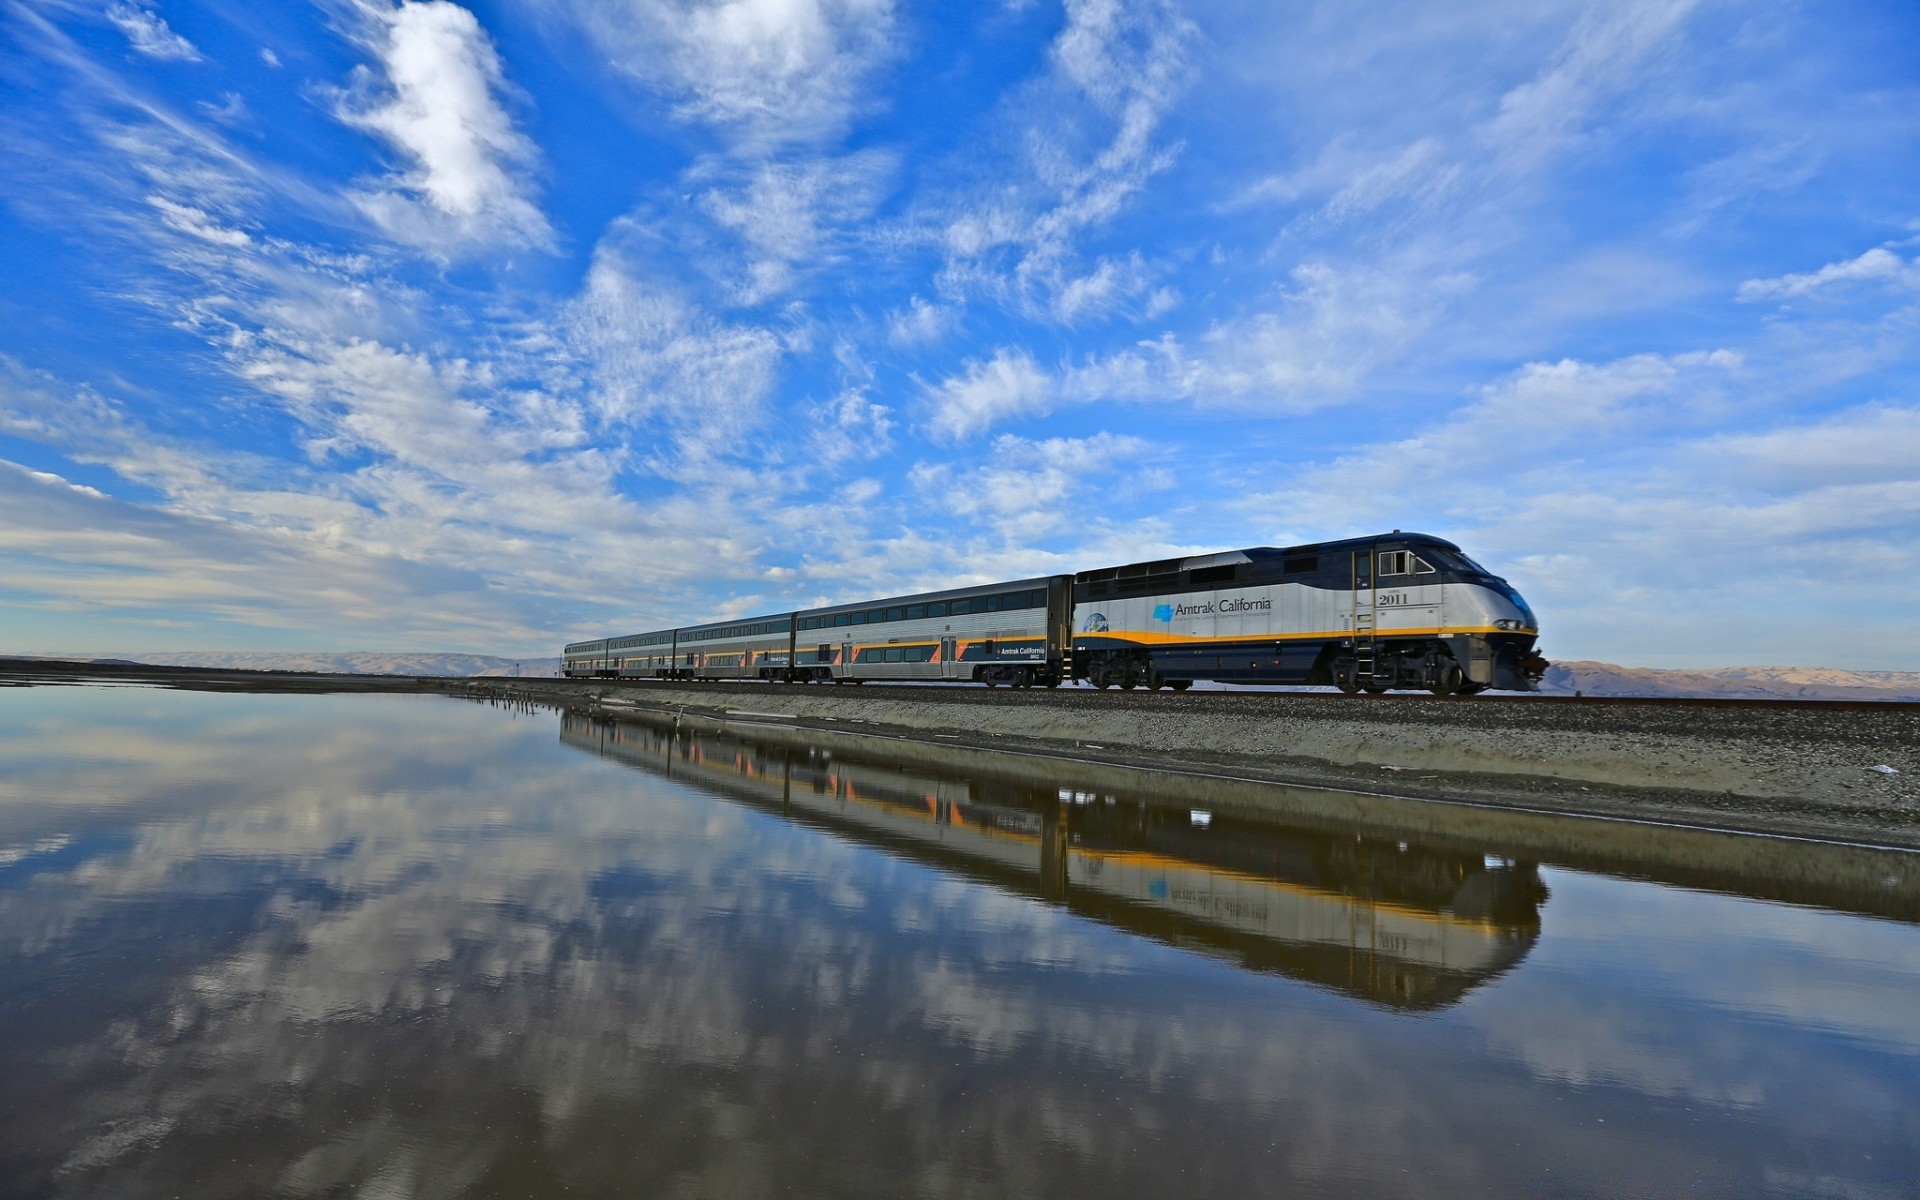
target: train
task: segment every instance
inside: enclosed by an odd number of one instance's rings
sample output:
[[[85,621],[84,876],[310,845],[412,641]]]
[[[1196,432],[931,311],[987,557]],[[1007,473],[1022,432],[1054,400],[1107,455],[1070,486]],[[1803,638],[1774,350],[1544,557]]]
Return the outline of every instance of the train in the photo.
[[[1350,694],[1424,689],[1439,695],[1535,690],[1549,663],[1538,653],[1539,622],[1519,591],[1442,538],[1397,530],[1386,534],[1282,548],[1256,547],[762,615],[568,643],[562,653],[567,677],[854,684],[872,681],[940,681],[1029,688],[1081,681],[1099,688],[1186,690],[1200,680],[1243,685],[1331,686]]]

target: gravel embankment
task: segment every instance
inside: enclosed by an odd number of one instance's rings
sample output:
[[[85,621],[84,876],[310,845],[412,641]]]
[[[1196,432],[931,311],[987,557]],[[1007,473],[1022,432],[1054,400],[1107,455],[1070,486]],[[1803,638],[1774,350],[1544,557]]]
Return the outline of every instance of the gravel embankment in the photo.
[[[1920,846],[1920,708],[1700,707],[1653,703],[1388,699],[1261,693],[1103,693],[1087,691],[790,687],[600,683],[518,688],[707,714],[782,714],[801,723],[928,738],[985,749],[1060,754],[1083,760],[1526,807]]]

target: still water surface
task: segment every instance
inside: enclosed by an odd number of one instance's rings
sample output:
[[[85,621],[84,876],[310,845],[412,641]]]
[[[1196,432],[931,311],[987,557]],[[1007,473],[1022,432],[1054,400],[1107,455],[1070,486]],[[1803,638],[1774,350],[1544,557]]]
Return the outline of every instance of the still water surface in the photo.
[[[1157,807],[1144,798],[996,783],[546,712],[520,713],[434,697],[217,695],[125,689],[0,690],[0,1196],[643,1196],[1920,1195],[1920,927],[1879,914],[1913,912],[1911,855],[1825,909],[1553,866],[1504,849]]]

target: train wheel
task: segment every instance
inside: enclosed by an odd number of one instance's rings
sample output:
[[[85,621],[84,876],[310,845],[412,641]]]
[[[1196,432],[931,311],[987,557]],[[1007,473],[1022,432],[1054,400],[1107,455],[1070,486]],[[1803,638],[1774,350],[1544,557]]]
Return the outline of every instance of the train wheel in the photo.
[[[1435,679],[1429,690],[1435,695],[1440,696],[1450,695],[1460,691],[1465,683],[1464,675],[1458,663],[1453,661],[1448,661],[1439,665],[1436,670]]]
[[[1177,692],[1183,692],[1191,688],[1193,681],[1186,679],[1168,681],[1168,686],[1173,690]]]

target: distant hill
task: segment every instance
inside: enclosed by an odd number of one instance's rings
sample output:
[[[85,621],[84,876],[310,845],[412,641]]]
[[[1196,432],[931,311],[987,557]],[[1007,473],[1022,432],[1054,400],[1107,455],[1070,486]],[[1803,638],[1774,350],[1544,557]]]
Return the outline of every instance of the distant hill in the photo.
[[[115,653],[84,656],[91,661],[231,669],[358,674],[386,674],[428,676],[493,677],[514,675],[517,662],[521,677],[556,677],[559,673],[559,658],[513,659],[487,655],[390,652],[188,652]]]
[[[1738,667],[1707,669],[1662,669],[1626,667],[1591,661],[1573,661],[1553,664],[1542,681],[1542,693],[1568,695],[1578,691],[1587,696],[1866,700],[1920,700],[1920,672],[1861,671],[1808,667]]]

